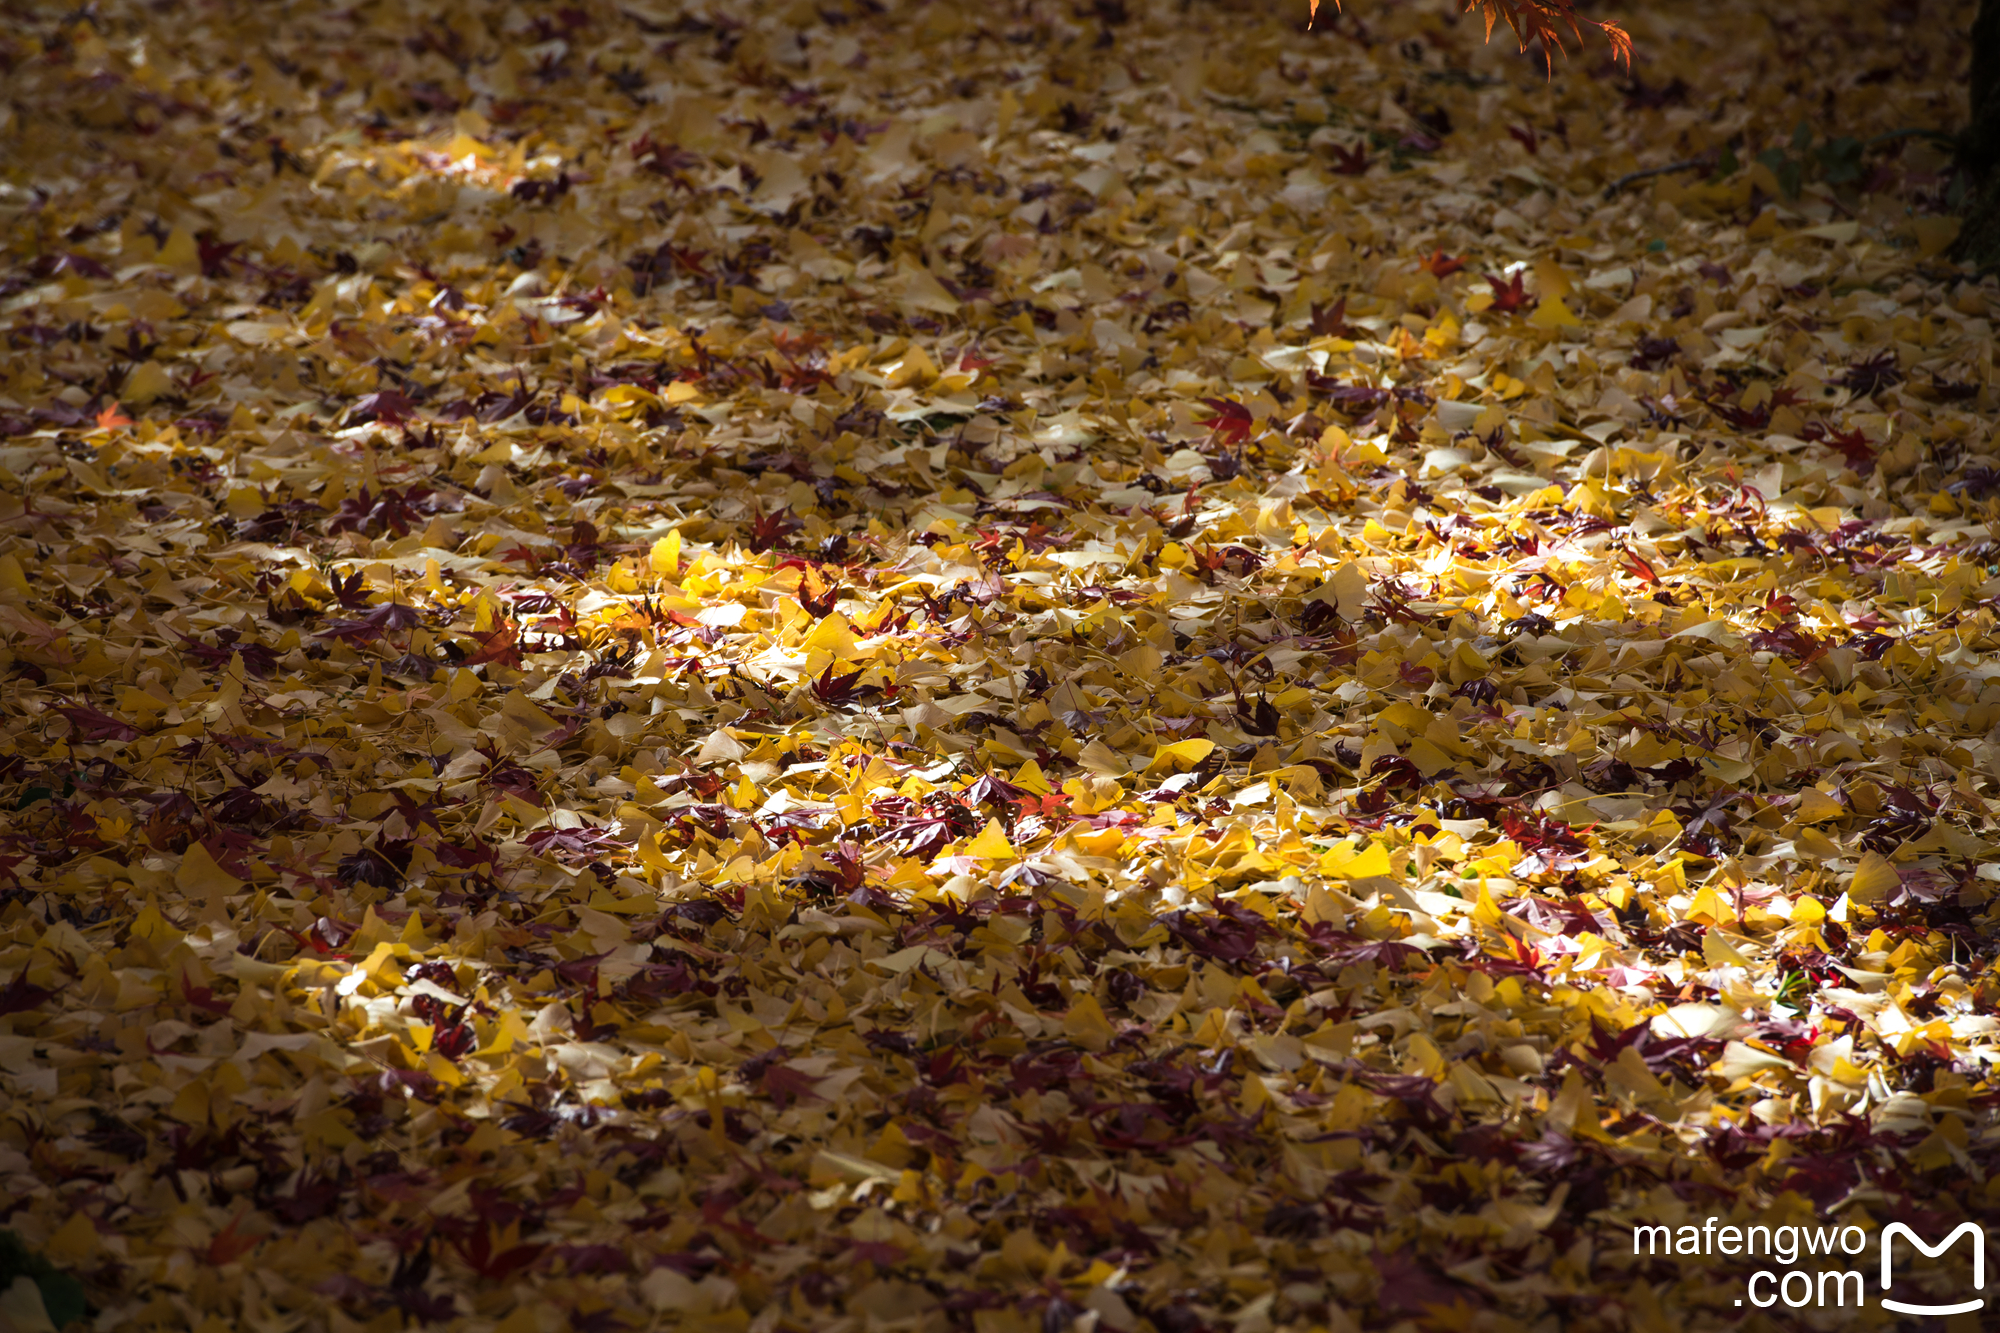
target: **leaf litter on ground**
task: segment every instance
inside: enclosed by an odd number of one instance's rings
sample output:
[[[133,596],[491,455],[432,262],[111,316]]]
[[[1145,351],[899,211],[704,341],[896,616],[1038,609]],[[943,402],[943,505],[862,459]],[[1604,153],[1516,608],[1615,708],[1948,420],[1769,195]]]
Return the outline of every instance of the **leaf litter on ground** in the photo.
[[[1954,125],[1965,3],[1932,13],[1838,3],[1789,21],[1726,5],[1693,24],[1635,4],[1630,72],[1580,48],[1554,72],[1481,43],[1478,20],[1381,4],[1318,17],[1217,7],[580,4],[333,10],[26,6],[7,35],[0,413],[0,800],[0,1195],[23,1258],[0,1307],[22,1329],[70,1314],[79,1281],[102,1329],[857,1329],[1665,1328],[1737,1315],[1726,1261],[1630,1259],[1632,1223],[1991,1218],[1996,1200],[1993,799],[2000,776],[1992,285],[1951,267],[1953,181],[1935,144],[1893,131]]]

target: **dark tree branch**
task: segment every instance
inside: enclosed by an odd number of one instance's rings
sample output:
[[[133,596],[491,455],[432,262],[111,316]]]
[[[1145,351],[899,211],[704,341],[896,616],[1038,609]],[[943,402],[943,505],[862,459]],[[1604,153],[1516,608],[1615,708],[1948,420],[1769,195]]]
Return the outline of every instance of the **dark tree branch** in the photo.
[[[1971,30],[1970,117],[1959,144],[1959,160],[1970,178],[1971,190],[1964,227],[1955,252],[1958,258],[1986,270],[2000,270],[2000,0],[1983,0]]]
[[[2000,0],[1983,0],[1971,31],[1970,118],[1961,146],[1961,159],[1969,170],[1982,179],[1991,176],[2000,162]]]

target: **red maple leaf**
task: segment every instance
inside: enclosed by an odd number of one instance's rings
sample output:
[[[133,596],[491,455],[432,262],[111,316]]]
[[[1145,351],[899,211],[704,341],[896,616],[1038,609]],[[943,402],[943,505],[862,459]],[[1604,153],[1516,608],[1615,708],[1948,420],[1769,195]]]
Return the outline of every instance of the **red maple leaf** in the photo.
[[[1358,145],[1351,149],[1335,145],[1330,149],[1335,159],[1333,169],[1336,174],[1354,176],[1365,174],[1371,164],[1365,146]]]
[[[498,663],[503,666],[514,667],[520,664],[521,658],[518,646],[518,632],[513,622],[503,622],[490,633],[480,637],[480,647],[460,665],[468,667],[488,663]]]
[[[841,584],[828,578],[817,569],[808,568],[801,580],[797,595],[798,604],[816,619],[823,619],[832,613],[845,590]]]
[[[209,1265],[219,1266],[230,1263],[248,1253],[261,1243],[262,1236],[246,1235],[239,1232],[238,1228],[248,1215],[249,1211],[246,1207],[213,1237],[206,1250],[206,1258]]]
[[[240,248],[242,242],[224,242],[209,234],[197,237],[200,268],[204,277],[215,278],[226,276],[226,267],[235,251]]]
[[[1823,444],[1839,452],[1850,466],[1857,471],[1866,472],[1872,469],[1877,453],[1859,428],[1835,432],[1819,421],[1807,423],[1801,433],[1806,440]]]
[[[29,984],[25,970],[0,989],[0,1016],[31,1011],[53,996],[53,991]]]
[[[1640,556],[1627,552],[1625,556],[1625,571],[1649,584],[1657,585],[1660,581],[1657,572],[1651,564]]]
[[[854,700],[860,692],[856,688],[856,684],[864,673],[865,668],[836,674],[834,666],[830,664],[821,674],[811,682],[811,693],[822,702],[830,706],[841,706]]]
[[[1316,303],[1311,307],[1310,331],[1316,336],[1350,338],[1356,336],[1357,330],[1347,324],[1344,317],[1347,298],[1344,296],[1330,306]]]
[[[107,741],[128,742],[136,739],[142,734],[135,727],[94,707],[79,705],[57,705],[53,710],[69,720],[77,735],[86,741],[99,742]]]
[[[361,571],[357,571],[343,580],[336,572],[331,583],[331,588],[339,605],[346,607],[356,607],[365,608],[371,605],[368,599],[368,591]]]
[[[801,1099],[822,1100],[814,1090],[817,1083],[821,1080],[789,1065],[775,1064],[765,1071],[761,1080],[763,1088],[781,1108]]]
[[[454,1239],[453,1244],[462,1258],[480,1276],[491,1280],[505,1278],[529,1266],[541,1256],[546,1247],[536,1244],[520,1244],[496,1250],[493,1232],[481,1227],[466,1238]]]
[[[1487,274],[1486,280],[1492,288],[1494,297],[1491,309],[1503,314],[1516,313],[1525,307],[1530,299],[1524,288],[1523,275],[1516,272],[1509,283]]]
[[[1210,428],[1215,438],[1227,445],[1240,445],[1248,441],[1254,422],[1250,411],[1239,402],[1205,397],[1202,402],[1217,414],[1200,423]]]
[[[781,327],[774,332],[773,339],[777,350],[787,358],[796,360],[800,356],[825,346],[827,340],[825,335],[815,330],[809,329],[797,332]]]
[[[133,420],[122,413],[121,406],[116,400],[96,414],[95,421],[97,428],[104,430],[112,430],[133,425]]]
[[[350,419],[358,422],[373,421],[393,425],[407,420],[415,410],[415,404],[403,393],[393,390],[379,390],[359,398],[350,409]]]
[[[183,997],[195,1007],[217,1015],[227,1015],[232,1010],[231,1002],[217,998],[210,987],[196,985],[183,973],[182,982]]]
[[[1800,667],[1807,666],[1826,654],[1828,646],[1815,636],[1804,630],[1794,622],[1751,635],[1749,642],[1754,649],[1778,653],[1790,658]]]
[[[764,553],[784,544],[791,534],[803,527],[803,523],[791,515],[789,508],[782,508],[770,514],[758,512],[753,515],[749,534],[751,549],[757,553]]]

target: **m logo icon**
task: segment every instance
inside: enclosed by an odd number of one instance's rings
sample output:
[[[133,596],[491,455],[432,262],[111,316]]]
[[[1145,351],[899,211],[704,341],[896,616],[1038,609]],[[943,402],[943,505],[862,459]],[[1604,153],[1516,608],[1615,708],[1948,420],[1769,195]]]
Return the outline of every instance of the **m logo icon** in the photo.
[[[1881,1286],[1885,1293],[1891,1288],[1892,1243],[1899,1234],[1926,1257],[1935,1258],[1945,1253],[1961,1237],[1971,1235],[1973,1245],[1973,1288],[1983,1290],[1985,1237],[1983,1229],[1977,1223],[1965,1222],[1936,1246],[1929,1245],[1904,1223],[1892,1223],[1883,1231],[1881,1239]],[[1883,1308],[1903,1314],[1938,1316],[1972,1312],[1983,1309],[1984,1297],[1949,1305],[1915,1305],[1894,1300],[1885,1295],[1881,1302]]]

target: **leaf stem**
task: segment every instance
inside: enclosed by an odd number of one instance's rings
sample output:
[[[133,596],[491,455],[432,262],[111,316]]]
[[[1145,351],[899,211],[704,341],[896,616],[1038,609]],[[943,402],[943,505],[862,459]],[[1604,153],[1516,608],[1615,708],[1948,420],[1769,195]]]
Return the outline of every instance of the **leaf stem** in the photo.
[[[1621,176],[1605,187],[1604,198],[1608,200],[1615,197],[1627,186],[1646,179],[1693,169],[1712,164],[1713,159],[1704,157],[1682,160],[1662,166],[1638,170]],[[1923,138],[1956,147],[1960,142],[1959,136],[1943,131],[1928,128],[1904,127],[1873,136],[1859,142],[1858,147],[1864,149],[1888,142],[1909,138]]]
[[[1607,200],[1613,198],[1627,186],[1645,179],[1697,168],[1710,164],[1710,159],[1697,158],[1680,161],[1662,166],[1644,169],[1628,173],[1618,178],[1606,186],[1603,197]]]

